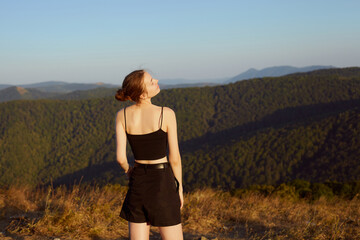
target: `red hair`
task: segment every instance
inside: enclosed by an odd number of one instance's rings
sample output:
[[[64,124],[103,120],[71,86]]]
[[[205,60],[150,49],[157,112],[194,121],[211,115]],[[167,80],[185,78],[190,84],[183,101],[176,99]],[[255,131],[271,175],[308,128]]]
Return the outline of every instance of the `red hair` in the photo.
[[[135,70],[126,76],[123,82],[122,87],[123,88],[118,89],[116,95],[115,93],[115,98],[120,101],[126,101],[128,100],[133,101],[138,103],[140,101],[140,97],[145,91],[144,83],[143,83],[145,71],[143,70]]]

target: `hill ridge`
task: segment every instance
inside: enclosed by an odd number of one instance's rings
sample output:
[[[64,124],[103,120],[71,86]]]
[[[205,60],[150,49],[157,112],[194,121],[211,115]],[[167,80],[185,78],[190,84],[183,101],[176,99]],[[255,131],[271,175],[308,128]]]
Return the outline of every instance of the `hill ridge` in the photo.
[[[297,177],[308,177],[310,181],[326,176],[326,159],[331,159],[333,168],[328,168],[330,178],[345,181],[350,178],[360,176],[354,157],[360,156],[360,115],[357,109],[360,97],[360,68],[322,70],[311,73],[247,80],[220,86],[164,90],[153,100],[153,104],[170,107],[176,112],[180,147],[182,152],[184,171],[184,183],[189,189],[204,186],[215,186],[230,189],[251,184],[272,183]],[[61,182],[74,177],[72,182],[77,181],[84,175],[83,181],[94,181],[98,184],[119,183],[126,185],[125,175],[120,175],[115,159],[115,147],[114,116],[118,110],[129,104],[115,101],[114,96],[74,101],[52,100],[13,101],[0,104],[0,185],[7,185],[19,181],[30,184],[46,184],[50,182]],[[311,162],[316,154],[319,158],[314,167],[314,171],[305,176],[299,166]],[[327,142],[326,137],[331,130],[336,131],[334,136],[339,136],[339,143],[333,137]],[[334,156],[344,156],[348,161],[344,163]],[[129,148],[128,159],[133,159]]]
[[[255,78],[272,77],[277,77],[284,76],[290,74],[305,72],[311,72],[316,70],[325,69],[329,69],[334,68],[336,67],[329,65],[331,66],[314,65],[303,67],[295,67],[287,65],[283,65],[281,66],[277,66],[269,67],[258,70],[254,68],[251,68],[244,72],[229,79],[229,80],[225,81],[225,83],[229,83],[238,81],[251,79]]]

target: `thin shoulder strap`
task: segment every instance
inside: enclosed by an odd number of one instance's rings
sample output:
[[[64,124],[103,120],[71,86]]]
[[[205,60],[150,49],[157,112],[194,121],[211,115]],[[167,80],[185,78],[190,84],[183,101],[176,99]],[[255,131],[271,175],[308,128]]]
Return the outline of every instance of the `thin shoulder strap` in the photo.
[[[126,121],[126,106],[124,109],[124,118],[125,122],[124,120],[125,124],[125,131],[127,134]]]
[[[162,106],[161,115],[161,119],[160,130],[162,128],[163,116],[163,108]]]

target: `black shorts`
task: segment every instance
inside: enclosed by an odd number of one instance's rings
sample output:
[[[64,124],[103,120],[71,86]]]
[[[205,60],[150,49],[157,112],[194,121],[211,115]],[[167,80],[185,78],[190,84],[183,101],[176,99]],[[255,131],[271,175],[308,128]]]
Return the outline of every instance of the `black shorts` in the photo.
[[[181,223],[180,210],[180,200],[178,190],[178,183],[169,164],[167,164],[167,167],[162,169],[150,169],[139,167],[135,167],[132,172],[129,181],[129,188],[121,210],[120,216],[128,221],[136,223],[142,223],[146,222],[153,226],[171,226]]]

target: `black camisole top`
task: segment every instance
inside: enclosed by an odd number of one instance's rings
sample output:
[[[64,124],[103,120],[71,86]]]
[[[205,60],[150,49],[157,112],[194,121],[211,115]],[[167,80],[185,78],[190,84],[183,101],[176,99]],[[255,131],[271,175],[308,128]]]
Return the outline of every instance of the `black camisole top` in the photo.
[[[161,121],[160,128],[156,131],[150,133],[144,134],[128,134],[126,127],[126,108],[124,108],[125,127],[125,131],[135,159],[138,160],[155,160],[163,158],[167,155],[167,147],[168,143],[167,136],[167,132],[165,132],[161,129],[162,125],[163,117],[163,106],[161,112],[161,117],[160,115]]]

